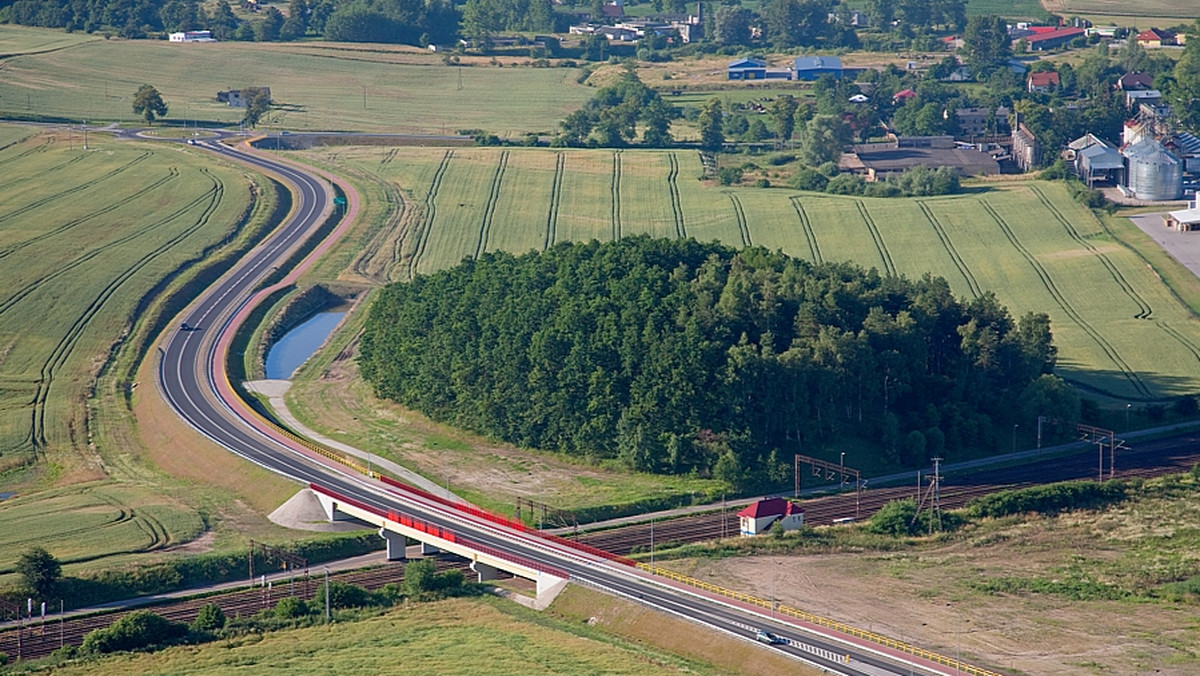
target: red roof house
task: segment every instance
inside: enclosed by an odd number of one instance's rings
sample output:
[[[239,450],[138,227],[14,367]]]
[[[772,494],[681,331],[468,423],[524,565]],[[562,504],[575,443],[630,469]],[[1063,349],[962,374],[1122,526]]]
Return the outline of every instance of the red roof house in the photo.
[[[911,89],[905,89],[893,95],[893,102],[902,102],[917,96],[916,92]]]
[[[803,510],[796,504],[783,498],[762,499],[738,512],[741,536],[751,536],[767,531],[777,520],[782,523],[784,530],[794,530],[800,528],[803,524]]]
[[[1025,39],[1028,51],[1045,51],[1062,47],[1077,37],[1086,35],[1085,29],[1072,27],[1057,29],[1042,33],[1037,33]]]
[[[1144,47],[1156,47],[1171,46],[1176,44],[1176,35],[1169,31],[1156,28],[1151,28],[1136,35],[1136,41]]]
[[[1125,91],[1138,90],[1150,90],[1153,86],[1153,81],[1150,75],[1140,72],[1130,72],[1125,74],[1118,80],[1117,87],[1121,90]]]
[[[1048,72],[1044,71],[1031,73],[1028,78],[1027,85],[1028,92],[1047,92],[1058,88],[1060,84],[1059,74],[1056,72]]]

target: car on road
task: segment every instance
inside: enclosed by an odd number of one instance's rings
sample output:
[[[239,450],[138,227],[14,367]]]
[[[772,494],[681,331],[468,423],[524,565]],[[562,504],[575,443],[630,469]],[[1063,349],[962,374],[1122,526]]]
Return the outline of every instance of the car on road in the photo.
[[[756,640],[769,645],[778,645],[786,643],[786,639],[783,638],[763,629],[758,629],[756,632]]]

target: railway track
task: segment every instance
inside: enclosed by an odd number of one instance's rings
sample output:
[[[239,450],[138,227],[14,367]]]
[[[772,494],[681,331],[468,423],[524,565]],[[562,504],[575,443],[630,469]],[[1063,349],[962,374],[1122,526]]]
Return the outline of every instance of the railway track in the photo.
[[[0,652],[6,653],[13,660],[29,660],[44,657],[64,645],[80,645],[87,634],[94,630],[107,627],[117,620],[135,610],[150,610],[173,622],[189,623],[194,620],[200,608],[209,603],[217,603],[228,618],[249,617],[275,605],[282,598],[294,595],[309,601],[315,597],[324,581],[324,575],[314,573],[308,576],[298,574],[292,581],[278,580],[269,588],[251,587],[228,592],[124,610],[67,618],[60,621],[51,614],[44,624],[36,619],[21,627],[0,631]],[[389,583],[402,583],[404,566],[399,561],[367,569],[331,573],[330,578],[376,591]],[[469,574],[469,562],[437,558],[437,570],[460,569]]]
[[[940,493],[942,509],[962,508],[971,498],[999,491],[1067,480],[1098,478],[1099,462],[1096,450],[1084,450],[1079,453],[1024,465],[959,475],[944,475]],[[1179,438],[1143,443],[1132,450],[1122,451],[1116,458],[1115,478],[1147,478],[1185,471],[1200,462],[1199,438],[1181,444]],[[805,523],[813,526],[828,525],[842,518],[866,519],[892,500],[919,497],[915,472],[913,483],[907,486],[891,486],[864,490],[859,497],[852,492],[804,500]],[[723,513],[713,512],[657,522],[653,526],[655,547],[691,543],[736,536],[740,530],[736,510],[730,509]],[[620,555],[648,551],[651,539],[651,524],[641,523],[607,530],[581,534],[576,537],[579,541]]]

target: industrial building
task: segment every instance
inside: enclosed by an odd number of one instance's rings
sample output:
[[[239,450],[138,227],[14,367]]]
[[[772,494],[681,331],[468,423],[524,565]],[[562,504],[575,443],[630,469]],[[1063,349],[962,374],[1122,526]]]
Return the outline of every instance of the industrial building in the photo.
[[[1125,147],[1122,152],[1126,162],[1127,182],[1125,192],[1136,199],[1150,201],[1176,200],[1182,197],[1182,175],[1183,165],[1179,158],[1164,147],[1162,143],[1151,138],[1145,138],[1135,144]]]
[[[794,60],[794,80],[815,80],[824,75],[830,75],[840,80],[845,72],[840,58],[829,56],[818,56],[816,57],[802,57]]]

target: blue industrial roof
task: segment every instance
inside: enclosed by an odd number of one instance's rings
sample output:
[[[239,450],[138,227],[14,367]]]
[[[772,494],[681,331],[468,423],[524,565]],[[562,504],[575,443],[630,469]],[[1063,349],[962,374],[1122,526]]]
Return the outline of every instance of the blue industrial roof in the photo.
[[[815,57],[803,57],[795,59],[795,68],[797,71],[806,70],[842,70],[842,64],[840,58],[836,57],[820,56]]]
[[[728,66],[729,69],[760,68],[766,68],[766,62],[760,59],[748,58],[731,61]]]

